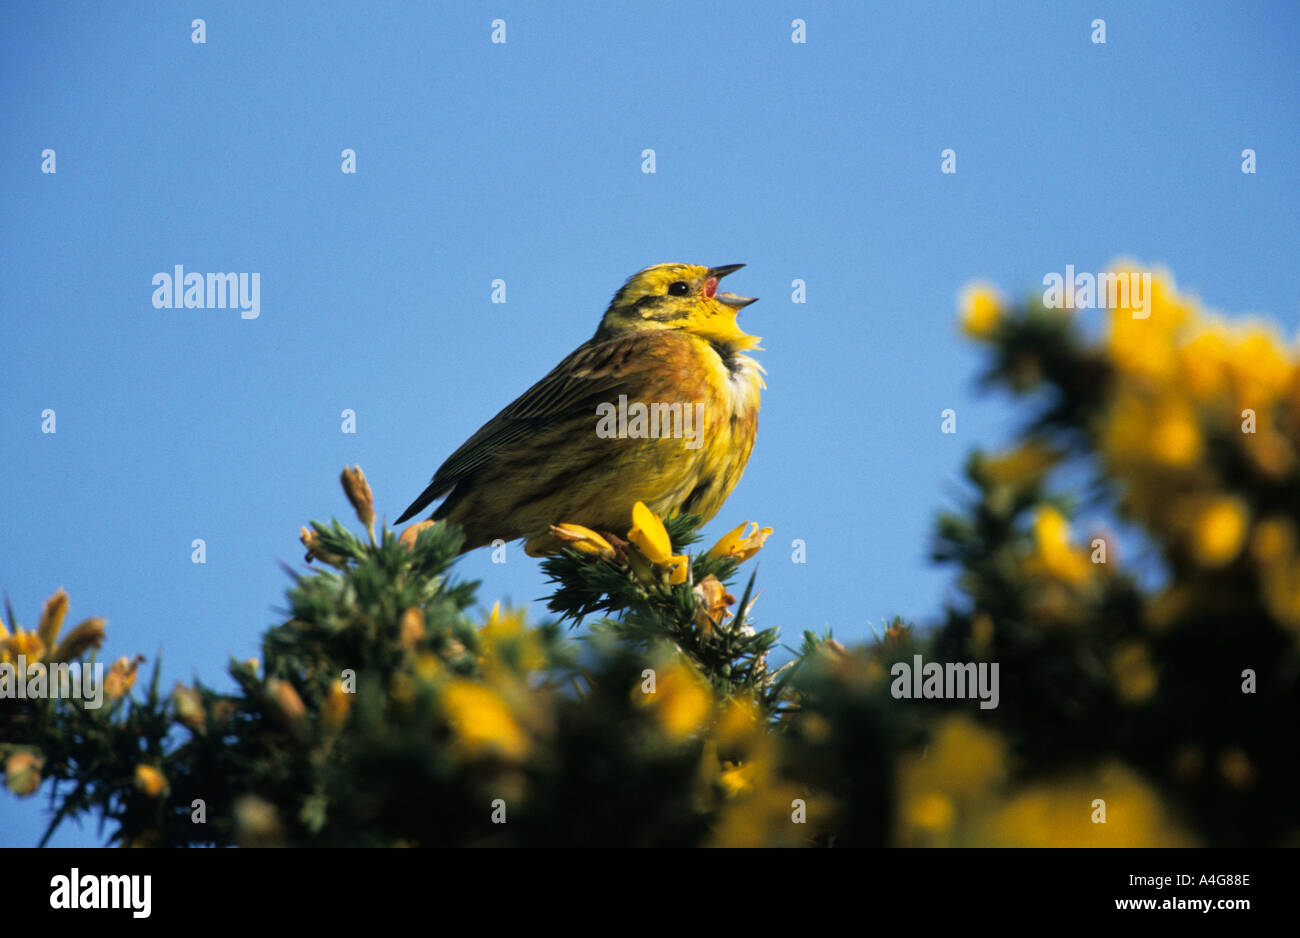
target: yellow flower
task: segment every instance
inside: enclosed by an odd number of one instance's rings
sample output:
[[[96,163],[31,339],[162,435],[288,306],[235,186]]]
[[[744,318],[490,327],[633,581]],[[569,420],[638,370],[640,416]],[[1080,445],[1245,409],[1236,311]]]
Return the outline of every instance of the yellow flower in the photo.
[[[484,664],[489,672],[495,673],[495,669],[505,665],[522,674],[529,674],[545,667],[547,659],[541,634],[536,629],[528,629],[525,624],[526,610],[522,607],[501,611],[500,603],[495,603],[486,622],[479,630],[479,636],[482,643]]]
[[[1264,565],[1288,558],[1295,551],[1296,541],[1296,533],[1294,523],[1287,519],[1274,516],[1261,519],[1256,525],[1251,542],[1251,553],[1257,562]]]
[[[1150,659],[1149,649],[1144,642],[1130,641],[1117,648],[1111,659],[1111,670],[1118,696],[1126,703],[1136,704],[1148,699],[1155,693],[1158,685],[1158,678]]]
[[[743,696],[731,698],[723,705],[712,735],[718,746],[727,751],[742,746],[765,733],[758,704],[752,697]],[[808,714],[803,718],[806,725],[817,714]]]
[[[1245,539],[1249,524],[1249,515],[1244,503],[1239,497],[1221,496],[1211,500],[1197,514],[1193,523],[1193,555],[1201,566],[1211,568],[1220,567],[1228,563],[1237,556]]]
[[[952,828],[956,815],[956,809],[951,798],[935,791],[925,791],[913,797],[905,798],[903,802],[904,823],[921,831],[932,834],[944,834]]]
[[[734,797],[754,789],[754,763],[740,763],[724,762],[719,781],[728,797]]]
[[[729,780],[718,780],[725,790],[736,788],[725,801],[714,823],[709,845],[728,848],[783,847],[810,846],[815,833],[810,828],[835,812],[835,806],[827,793],[811,799],[807,791],[792,784],[769,778],[770,771],[755,770],[751,777],[752,762],[745,762]],[[807,823],[792,823],[792,811],[796,800],[804,802]],[[744,785],[752,778],[752,788]]]
[[[613,297],[594,335],[476,432],[439,467],[427,487],[395,522],[400,524],[445,497],[434,514],[463,529],[465,551],[522,537],[531,557],[556,552],[565,544],[549,528],[560,521],[610,533],[626,530],[638,499],[660,518],[688,512],[706,521],[715,516],[741,476],[753,449],[764,381],[761,365],[745,353],[758,349],[760,340],[738,327],[738,312],[755,300],[718,289],[720,281],[744,265],[706,266],[666,262],[634,273]]]
[[[1173,484],[1185,484],[1189,478],[1194,478],[1204,448],[1202,435],[1193,410],[1188,402],[1165,392],[1156,396],[1121,386],[1116,393],[1100,429],[1100,448],[1108,468],[1115,478],[1126,486],[1126,503],[1148,517],[1157,512]]]
[[[936,729],[925,752],[914,767],[926,783],[959,799],[969,800],[984,794],[998,784],[1006,773],[1007,746],[997,733],[982,726],[971,717],[960,715],[944,718]]]
[[[422,681],[431,682],[437,678],[443,671],[443,663],[437,655],[428,652],[416,655],[414,662],[414,672]]]
[[[1294,522],[1285,518],[1271,517],[1260,521],[1256,526],[1251,542],[1251,555],[1259,566],[1264,602],[1274,619],[1287,628],[1300,632],[1300,557],[1296,553],[1297,536]]]
[[[1133,318],[1138,305],[1131,293],[1127,305],[1121,303],[1111,309],[1107,342],[1111,359],[1124,376],[1167,382],[1173,375],[1177,366],[1176,338],[1195,309],[1194,301],[1179,297],[1168,272],[1151,271],[1147,318]],[[1142,272],[1129,263],[1113,266],[1113,272],[1126,276],[1137,272],[1140,282]]]
[[[642,684],[632,689],[633,697],[638,705],[652,708],[654,716],[660,727],[672,738],[684,738],[696,731],[711,711],[713,700],[710,690],[694,670],[682,660],[674,660],[665,667],[656,670],[653,693],[644,693]]]
[[[1155,416],[1154,422],[1149,428],[1148,444],[1152,453],[1161,461],[1172,467],[1185,467],[1194,464],[1201,456],[1203,449],[1202,436],[1193,410],[1182,401],[1168,400]]]
[[[1234,337],[1227,363],[1236,395],[1235,407],[1238,411],[1248,407],[1259,413],[1266,411],[1286,393],[1292,378],[1294,366],[1273,326],[1267,323],[1249,322],[1239,326]]]
[[[670,582],[674,585],[684,582],[687,578],[689,567],[688,557],[681,555],[673,555],[671,541],[660,519],[642,501],[637,501],[632,508],[633,527],[628,533],[628,539],[639,548],[644,556],[656,565],[670,568]]]
[[[597,556],[606,559],[614,558],[614,549],[604,537],[598,533],[580,525],[572,524],[556,524],[550,526],[551,533],[570,547],[584,553]]]
[[[448,683],[443,693],[443,704],[462,751],[471,758],[487,754],[496,754],[512,760],[522,759],[528,748],[528,739],[501,697],[493,690],[469,679],[459,678]]]
[[[1228,387],[1228,362],[1230,354],[1230,340],[1226,329],[1222,324],[1215,322],[1206,325],[1181,346],[1178,351],[1181,383],[1193,397],[1201,401],[1210,401],[1220,396]]]
[[[742,562],[750,558],[761,549],[772,532],[772,528],[766,527],[759,530],[757,523],[745,522],[726,533],[710,550],[707,556],[714,559],[733,557]],[[750,527],[748,534],[745,530]]]
[[[151,798],[156,798],[165,793],[167,786],[166,778],[155,767],[141,764],[136,766],[134,774],[134,782],[136,789]]]
[[[1085,552],[1072,547],[1069,543],[1069,526],[1063,515],[1052,506],[1042,506],[1037,511],[1034,522],[1035,551],[1029,559],[1030,567],[1074,586],[1085,582],[1091,574],[1091,564]]]
[[[960,321],[963,332],[969,336],[979,339],[988,339],[1003,319],[1005,304],[995,288],[985,283],[972,283],[963,290],[959,303]]]

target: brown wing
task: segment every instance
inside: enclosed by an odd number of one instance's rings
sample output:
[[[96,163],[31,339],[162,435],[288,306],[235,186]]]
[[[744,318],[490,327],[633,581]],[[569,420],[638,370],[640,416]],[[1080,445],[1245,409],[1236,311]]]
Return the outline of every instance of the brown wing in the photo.
[[[593,340],[579,347],[536,384],[494,417],[450,456],[436,472],[430,484],[395,523],[400,524],[496,459],[518,441],[535,435],[550,426],[583,415],[595,416],[597,405],[626,390],[631,363],[647,343],[647,336],[631,334],[598,342]]]

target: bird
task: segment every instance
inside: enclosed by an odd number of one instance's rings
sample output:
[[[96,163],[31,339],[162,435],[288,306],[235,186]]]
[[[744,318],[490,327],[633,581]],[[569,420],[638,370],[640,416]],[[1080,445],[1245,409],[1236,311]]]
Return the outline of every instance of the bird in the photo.
[[[551,533],[551,525],[573,524],[612,534],[626,532],[635,503],[641,501],[658,516],[692,513],[706,522],[717,513],[742,476],[754,446],[765,369],[745,352],[760,350],[759,339],[738,327],[737,312],[758,299],[718,291],[719,281],[746,265],[705,266],[662,262],[634,273],[613,296],[594,335],[477,431],[438,468],[429,484],[395,522],[400,525],[444,497],[430,518],[458,525],[465,535],[461,553],[491,544],[524,539],[525,554],[536,557],[558,552],[563,543]]]

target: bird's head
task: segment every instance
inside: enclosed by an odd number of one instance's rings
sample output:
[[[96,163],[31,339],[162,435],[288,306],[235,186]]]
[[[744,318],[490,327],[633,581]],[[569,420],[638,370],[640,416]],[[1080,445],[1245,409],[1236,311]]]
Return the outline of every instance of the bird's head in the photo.
[[[741,264],[707,267],[677,263],[665,263],[646,268],[633,275],[614,296],[596,334],[599,339],[639,331],[662,330],[680,330],[735,350],[757,349],[760,339],[741,330],[736,322],[738,310],[757,300],[718,290],[719,280],[745,265]]]

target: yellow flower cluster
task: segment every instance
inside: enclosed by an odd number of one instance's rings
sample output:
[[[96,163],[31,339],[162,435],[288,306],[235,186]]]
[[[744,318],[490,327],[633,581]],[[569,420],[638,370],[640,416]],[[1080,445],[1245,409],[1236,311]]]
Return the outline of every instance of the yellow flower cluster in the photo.
[[[56,663],[78,660],[89,650],[100,648],[105,638],[105,619],[90,617],[77,626],[60,641],[58,637],[69,605],[69,596],[60,588],[46,601],[36,631],[25,631],[14,623],[12,632],[0,619],[0,661],[15,665],[19,656],[24,656],[29,663],[43,662]]]
[[[1079,585],[1086,581],[1091,574],[1093,566],[1086,551],[1071,545],[1069,539],[1069,525],[1065,518],[1055,507],[1041,506],[1035,515],[1033,531],[1034,535],[1034,552],[1028,559],[1027,566],[1032,570],[1072,585]]]
[[[1008,785],[1008,750],[1003,738],[966,716],[953,716],[940,723],[926,750],[906,756],[899,767],[896,789],[900,798],[894,842],[903,846],[1094,847],[1195,846],[1194,840],[1170,815],[1153,790],[1132,771],[1116,763],[1106,763],[1091,771],[1060,776],[1018,787]]]
[[[925,751],[906,756],[899,767],[896,787],[899,797],[896,838],[902,846],[949,846],[961,843],[972,818],[985,809],[995,787],[1001,783],[1006,771],[1006,745],[998,735],[983,728],[968,717],[950,717],[939,726]]]
[[[1300,635],[1300,541],[1297,537],[1296,520],[1273,516],[1259,521],[1255,526],[1251,541],[1251,555],[1259,571],[1264,603],[1277,620]]]
[[[642,559],[665,573],[668,584],[675,585],[687,582],[690,571],[689,556],[673,554],[671,540],[661,519],[641,501],[634,503],[632,515],[633,525],[627,536],[629,542],[637,548],[637,555],[627,558],[640,578],[647,581],[656,579],[654,572],[638,562]],[[707,552],[707,556],[716,559],[730,557],[742,562],[750,558],[760,550],[772,532],[771,528],[761,528],[753,522],[745,522],[728,532]],[[608,539],[597,532],[580,525],[566,524],[551,525],[550,533],[578,552],[605,559],[614,559],[621,556]]]
[[[1123,486],[1125,509],[1162,539],[1172,556],[1198,569],[1215,570],[1240,562],[1253,563],[1263,586],[1263,601],[1276,620],[1300,635],[1300,555],[1296,551],[1295,519],[1261,506],[1253,494],[1293,482],[1300,451],[1300,360],[1294,343],[1286,345],[1271,325],[1253,321],[1231,322],[1204,312],[1195,297],[1179,294],[1170,275],[1158,271],[1151,281],[1150,316],[1136,319],[1129,310],[1113,309],[1104,348],[1114,371],[1114,386],[1097,431],[1104,465]]]
[[[0,663],[16,667],[22,657],[29,666],[39,663],[54,665],[81,660],[89,651],[100,649],[106,637],[105,619],[89,617],[59,639],[70,602],[68,594],[61,587],[44,604],[37,628],[33,631],[25,630],[14,623],[7,624],[0,618]],[[0,765],[8,788],[20,796],[32,795],[40,786],[45,756],[32,748],[22,747],[0,752],[5,761]],[[131,658],[121,657],[115,661],[104,678],[103,694],[106,700],[113,703],[128,694],[134,685],[142,655]]]
[[[432,688],[452,734],[452,749],[467,762],[487,759],[515,765],[531,752],[534,738],[547,732],[551,702],[545,691],[533,686],[534,678],[548,663],[541,633],[526,626],[523,609],[502,609],[497,603],[479,629],[476,660],[483,676],[477,679],[458,674],[435,655],[427,652],[414,656],[412,674],[398,673],[402,682],[418,681]],[[414,693],[410,686],[395,688],[395,696],[401,699]]]
[[[521,759],[527,752],[529,741],[499,691],[469,679],[458,678],[451,680],[443,690],[443,705],[456,734],[457,742],[463,754],[472,759],[488,753],[493,753],[511,760]]]
[[[700,674],[682,657],[674,656],[665,660],[664,665],[653,669],[642,684],[633,688],[631,692],[634,703],[649,710],[662,730],[671,738],[684,739],[697,731],[712,711],[714,700],[712,690]]]
[[[1269,501],[1260,494],[1294,489],[1300,465],[1300,354],[1295,341],[1285,341],[1271,323],[1254,320],[1230,321],[1206,311],[1195,297],[1180,292],[1167,271],[1142,272],[1133,262],[1118,262],[1110,272],[1124,277],[1150,275],[1150,292],[1140,309],[1135,296],[1108,311],[1103,338],[1091,352],[1099,366],[1095,379],[1107,381],[1106,395],[1091,427],[1104,471],[1118,484],[1124,512],[1147,529],[1179,570],[1216,571],[1243,565],[1260,585],[1260,599],[1274,619],[1300,637],[1300,533],[1293,512],[1296,496]],[[1031,571],[1068,589],[1082,588],[1100,571],[1085,549],[1070,545],[1065,519],[1052,508],[1042,508],[1034,520],[1035,549],[1029,560]],[[974,283],[961,296],[960,319],[965,333],[987,341],[1008,313],[992,287]],[[1033,441],[984,463],[984,472],[993,483],[1021,482],[1040,476],[1056,457]],[[1152,621],[1168,619],[1195,598],[1170,592],[1155,602]]]
[[[714,733],[714,744],[705,748],[705,759],[713,760],[715,749],[729,748],[743,752],[742,758],[724,760],[717,772],[715,783],[725,796],[712,829],[710,846],[721,847],[807,846],[814,832],[820,830],[836,809],[829,795],[823,792],[812,794],[807,786],[792,779],[779,739],[770,733],[757,718],[739,731],[727,729],[727,722],[736,722],[729,712],[736,710],[755,712],[752,703],[740,700],[723,709]]]
[[[1000,847],[1189,847],[1199,844],[1177,821],[1156,792],[1130,769],[1111,761],[1092,770],[1069,774],[1019,788],[990,805],[971,825],[973,839],[969,845]]]

